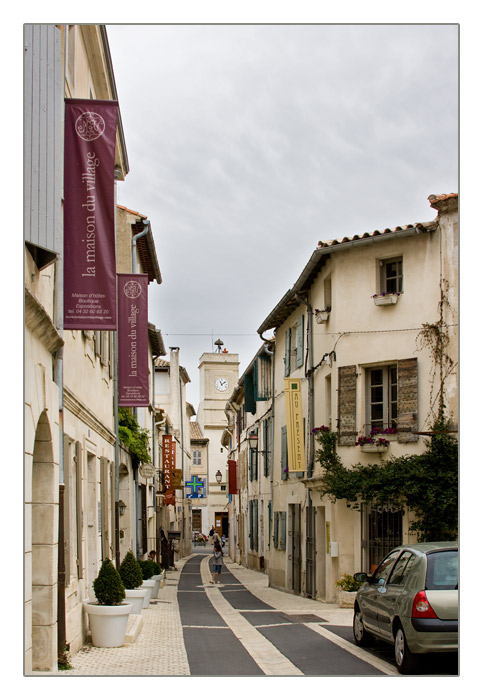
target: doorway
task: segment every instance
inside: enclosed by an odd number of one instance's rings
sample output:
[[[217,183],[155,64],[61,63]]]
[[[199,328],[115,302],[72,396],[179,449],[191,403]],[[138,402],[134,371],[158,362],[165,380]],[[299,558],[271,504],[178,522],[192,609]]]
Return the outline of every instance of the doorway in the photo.
[[[301,508],[300,504],[289,504],[289,552],[288,556],[289,562],[289,586],[295,594],[300,594],[301,590],[301,535],[300,531],[301,517]]]
[[[226,538],[228,538],[229,526],[228,514],[224,512],[215,512],[215,530],[220,536],[225,535]]]
[[[52,671],[57,665],[57,560],[58,500],[51,430],[45,410],[39,418],[35,435],[32,470],[31,521],[31,534],[32,626],[32,669],[39,671]]]

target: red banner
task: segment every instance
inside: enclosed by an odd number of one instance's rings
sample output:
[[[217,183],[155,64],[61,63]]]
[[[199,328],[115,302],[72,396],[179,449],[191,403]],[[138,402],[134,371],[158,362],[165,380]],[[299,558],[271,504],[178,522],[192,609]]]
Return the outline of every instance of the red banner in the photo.
[[[64,328],[84,330],[116,330],[116,285],[114,168],[118,105],[117,101],[65,99],[64,179]]]
[[[118,405],[125,407],[140,407],[149,405],[148,329],[148,274],[118,274]]]
[[[173,440],[171,435],[163,435],[162,438],[163,460],[162,465],[163,463],[164,486],[165,490],[164,497],[164,505],[175,505],[175,492],[173,488],[173,472],[176,466],[176,442]]]
[[[229,494],[238,494],[237,471],[237,462],[234,460],[228,460],[229,480]]]

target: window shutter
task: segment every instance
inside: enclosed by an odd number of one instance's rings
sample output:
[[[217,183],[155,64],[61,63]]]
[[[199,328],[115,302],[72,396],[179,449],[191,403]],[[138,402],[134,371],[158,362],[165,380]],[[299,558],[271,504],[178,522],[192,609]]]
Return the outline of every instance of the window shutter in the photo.
[[[251,499],[249,502],[249,546],[250,550],[253,549],[253,502]]]
[[[356,422],[356,365],[339,367],[338,416],[339,414],[339,445],[354,445],[357,437]]]
[[[414,433],[418,430],[418,373],[417,358],[411,358],[398,361],[397,376],[398,391],[397,402],[397,409],[398,415],[397,419],[398,441],[402,443],[418,442],[419,436]]]
[[[287,549],[286,548],[286,512],[282,512],[280,513],[281,519],[281,523],[280,544],[280,548],[283,550]]]
[[[271,544],[272,523],[272,503],[270,500],[268,503],[268,548],[270,548]]]
[[[285,356],[284,361],[285,365],[284,376],[290,376],[290,368],[291,364],[290,360],[291,340],[291,331],[290,329],[285,332]]]
[[[302,366],[304,361],[303,357],[304,351],[304,317],[302,314],[297,321],[296,336],[296,367],[298,368]]]
[[[252,462],[253,456],[253,451],[248,446],[248,465],[249,481],[253,480]]]
[[[254,394],[254,374],[247,374],[244,378],[244,405],[245,411],[255,414],[256,410],[256,406]]]
[[[279,542],[279,517],[280,513],[275,511],[274,516],[274,533],[273,538],[274,544],[274,548],[278,548]]]
[[[268,420],[264,419],[262,422],[263,449],[263,472],[264,476],[268,476],[269,454],[269,444],[268,433],[269,435],[268,426]]]
[[[255,500],[254,503],[254,547],[253,547],[258,553],[258,500]]]
[[[287,436],[287,427],[283,426],[281,429],[281,479],[284,480],[288,479],[288,471],[284,471],[288,467],[288,459]]]

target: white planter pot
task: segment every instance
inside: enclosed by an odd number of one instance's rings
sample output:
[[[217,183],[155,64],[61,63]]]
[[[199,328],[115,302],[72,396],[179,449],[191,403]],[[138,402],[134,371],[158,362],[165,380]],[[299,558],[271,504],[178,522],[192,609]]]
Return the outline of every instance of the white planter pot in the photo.
[[[385,453],[389,447],[385,446],[381,446],[374,444],[367,444],[365,445],[361,445],[361,451],[363,452],[378,453]]]
[[[146,589],[142,588],[135,589],[125,589],[126,600],[133,606],[132,614],[141,614],[144,604],[146,596]],[[149,605],[149,599],[148,602]]]
[[[142,585],[141,588],[148,589],[149,593],[149,601],[154,597],[154,591],[156,583],[151,577],[150,579],[144,580]]]
[[[150,603],[151,597],[151,589],[152,588],[148,587],[141,586],[139,590],[142,590],[144,593],[144,599],[143,606],[142,604],[143,609],[148,608]]]
[[[396,304],[399,298],[399,295],[393,294],[387,294],[383,296],[382,295],[373,297],[375,305],[379,306]]]
[[[316,322],[319,324],[323,324],[327,322],[329,318],[330,312],[328,311],[321,311],[317,313],[316,314]]]
[[[157,575],[153,575],[152,579],[153,579],[157,582],[157,586],[155,589],[155,595],[152,597],[158,597],[159,592],[160,588],[164,587],[164,576],[162,572],[161,574]]]
[[[357,592],[343,591],[338,589],[337,594],[338,603],[339,607],[344,608],[353,608]]]
[[[93,646],[100,647],[119,647],[123,645],[128,622],[129,615],[132,611],[133,607],[131,603],[124,603],[114,606],[107,606],[96,603],[84,602],[84,606],[89,618],[89,625]]]

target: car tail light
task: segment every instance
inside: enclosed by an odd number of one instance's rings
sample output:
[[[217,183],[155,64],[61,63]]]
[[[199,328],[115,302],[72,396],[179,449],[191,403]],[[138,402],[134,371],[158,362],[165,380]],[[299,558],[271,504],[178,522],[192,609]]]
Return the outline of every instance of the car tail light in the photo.
[[[412,612],[412,617],[419,618],[437,618],[437,616],[430,604],[424,591],[419,591],[415,596],[413,601]]]

